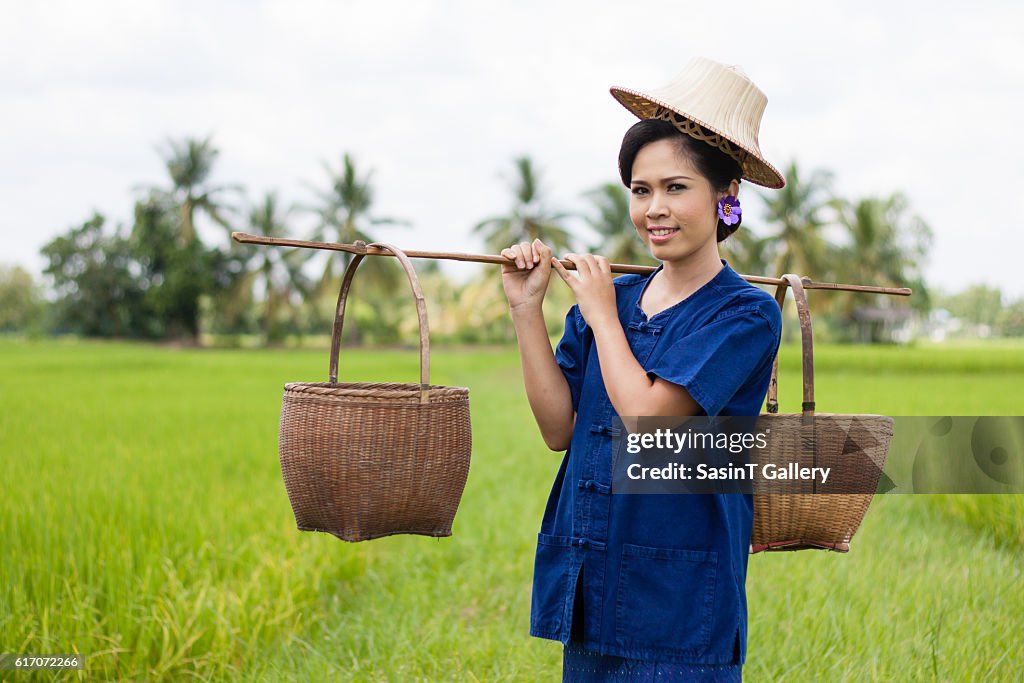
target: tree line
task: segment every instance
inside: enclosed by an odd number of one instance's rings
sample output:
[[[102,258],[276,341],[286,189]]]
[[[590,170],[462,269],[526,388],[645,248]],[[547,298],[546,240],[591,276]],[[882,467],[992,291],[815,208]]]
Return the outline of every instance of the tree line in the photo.
[[[360,169],[352,155],[343,153],[337,166],[323,163],[323,185],[311,187],[310,201],[286,206],[274,190],[250,201],[241,186],[213,181],[219,151],[210,138],[169,140],[159,149],[167,174],[163,185],[139,188],[130,222],[116,225],[98,212],[41,248],[51,295],[45,300],[23,269],[0,269],[0,331],[30,328],[44,332],[199,343],[205,336],[231,340],[248,337],[270,344],[330,332],[340,277],[351,255],[234,244],[230,231],[337,242],[373,241],[380,226],[409,224],[376,212],[371,174]],[[812,298],[817,333],[840,339],[882,340],[913,309],[925,312],[933,302],[921,274],[932,234],[901,194],[848,200],[833,193],[833,175],[821,169],[806,173],[793,162],[786,168],[787,186],[778,192],[743,192],[744,202],[763,201],[764,225],[745,225],[722,245],[723,256],[741,273],[759,274],[801,273],[822,280],[914,287],[911,301],[857,294],[829,293]],[[629,192],[618,183],[608,182],[583,194],[587,209],[576,214],[553,210],[534,160],[527,156],[514,159],[508,210],[471,226],[493,254],[515,242],[540,238],[562,253],[567,250],[600,252],[616,263],[653,264],[629,219]],[[491,268],[461,284],[446,275],[436,262],[418,261],[417,266],[428,301],[432,336],[441,341],[502,342],[514,338],[500,284]],[[347,342],[391,343],[415,339],[416,319],[401,271],[391,259],[372,258],[362,264],[346,321]],[[564,287],[552,286],[550,330],[557,335],[571,296]],[[222,231],[222,239],[207,244],[195,226],[199,220]],[[575,220],[584,220],[597,239],[587,244],[568,226]],[[302,214],[313,227],[302,235],[295,225]]]

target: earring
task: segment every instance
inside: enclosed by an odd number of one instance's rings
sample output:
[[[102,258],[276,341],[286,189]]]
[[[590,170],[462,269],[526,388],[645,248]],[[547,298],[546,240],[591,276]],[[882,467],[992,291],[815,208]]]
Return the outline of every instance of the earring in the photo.
[[[742,212],[741,206],[737,197],[733,196],[726,196],[719,199],[717,205],[719,218],[725,225],[730,226],[739,223]]]

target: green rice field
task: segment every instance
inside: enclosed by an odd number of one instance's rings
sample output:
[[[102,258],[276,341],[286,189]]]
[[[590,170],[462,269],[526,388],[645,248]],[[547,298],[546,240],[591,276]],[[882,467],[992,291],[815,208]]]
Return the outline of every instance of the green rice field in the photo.
[[[116,343],[0,340],[0,652],[85,655],[86,670],[55,675],[66,680],[447,681],[560,681],[561,645],[528,637],[531,571],[536,533],[560,456],[545,449],[525,401],[515,348],[433,350],[432,382],[471,387],[474,447],[469,479],[452,538],[393,537],[357,544],[296,530],[277,460],[277,424],[284,382],[327,380],[327,350],[203,350]],[[848,555],[814,551],[753,555],[749,572],[750,642],[745,678],[752,681],[1024,681],[1024,496],[877,496]],[[816,348],[818,409],[827,412],[875,412],[896,415],[1019,415],[1024,413],[1024,344],[980,344],[954,346]],[[419,355],[412,350],[346,351],[340,364],[346,381],[414,381]],[[783,410],[799,408],[799,349],[786,347],[780,379]],[[49,680],[52,675],[5,672],[2,680]]]

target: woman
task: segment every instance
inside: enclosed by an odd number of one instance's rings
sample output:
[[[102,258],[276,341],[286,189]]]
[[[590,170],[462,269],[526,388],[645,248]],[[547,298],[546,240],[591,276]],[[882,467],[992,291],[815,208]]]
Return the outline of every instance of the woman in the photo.
[[[639,237],[661,265],[649,276],[627,275],[613,280],[605,258],[588,254],[567,254],[578,274],[569,274],[540,240],[511,246],[501,253],[516,264],[503,266],[503,282],[519,342],[526,393],[542,436],[551,450],[566,450],[541,524],[535,566],[530,634],[564,642],[563,680],[739,680],[746,653],[746,566],[753,512],[750,495],[614,495],[611,448],[615,416],[757,415],[764,400],[781,329],[781,314],[771,295],[745,282],[719,257],[717,244],[740,226],[739,180],[780,188],[785,180],[761,156],[756,137],[766,98],[740,71],[703,59],[695,59],[673,83],[650,94],[614,87],[611,94],[642,120],[627,131],[619,155],[620,176],[631,192],[630,213]],[[540,309],[553,267],[578,300],[566,317],[564,334],[553,354]]]

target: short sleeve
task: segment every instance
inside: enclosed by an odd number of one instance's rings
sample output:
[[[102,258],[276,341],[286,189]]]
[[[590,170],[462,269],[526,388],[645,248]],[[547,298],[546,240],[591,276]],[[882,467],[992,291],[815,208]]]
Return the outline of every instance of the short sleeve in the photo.
[[[555,359],[567,381],[571,394],[573,411],[577,413],[579,404],[585,372],[586,357],[584,333],[585,325],[579,312],[577,305],[573,305],[566,316],[563,335],[556,347],[555,354]]]
[[[773,301],[765,305],[751,304],[729,309],[705,326],[673,342],[647,369],[648,375],[653,375],[682,386],[709,416],[719,415],[735,396],[755,381],[762,379],[766,391],[771,364],[778,348],[781,331],[781,315]],[[758,399],[757,410],[763,398],[763,391]]]

